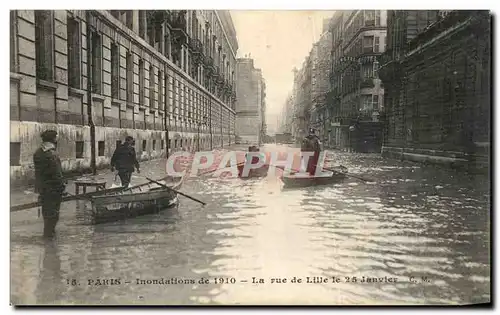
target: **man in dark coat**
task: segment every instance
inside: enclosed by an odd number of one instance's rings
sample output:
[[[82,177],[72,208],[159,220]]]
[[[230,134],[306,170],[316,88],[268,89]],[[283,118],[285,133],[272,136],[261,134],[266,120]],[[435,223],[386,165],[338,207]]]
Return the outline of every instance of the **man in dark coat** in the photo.
[[[61,204],[65,189],[65,182],[63,178],[60,158],[56,152],[57,138],[57,132],[54,130],[48,130],[40,134],[43,142],[40,148],[34,153],[33,158],[35,170],[35,191],[39,193],[39,200],[42,206],[42,213],[44,221],[44,237],[51,238],[55,235],[55,228],[59,219],[59,213]]]
[[[313,152],[313,156],[309,157],[306,171],[312,176],[316,175],[315,174],[317,165],[319,161],[319,157],[321,149],[321,143],[319,137],[315,136],[315,132],[314,128],[309,130],[309,135],[305,137],[302,142],[301,149],[302,152]]]
[[[112,157],[111,162],[111,170],[117,169],[123,187],[127,187],[130,183],[131,177],[135,167],[138,173],[140,173],[139,164],[137,160],[136,153],[134,146],[135,142],[131,136],[127,136],[124,143],[118,146],[115,151]]]

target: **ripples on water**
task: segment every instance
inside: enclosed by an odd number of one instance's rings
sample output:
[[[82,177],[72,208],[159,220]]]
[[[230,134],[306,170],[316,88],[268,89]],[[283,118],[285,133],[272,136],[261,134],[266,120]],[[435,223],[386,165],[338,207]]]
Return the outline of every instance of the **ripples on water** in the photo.
[[[279,180],[271,177],[257,180],[199,178],[190,180],[182,189],[207,202],[206,208],[184,198],[178,209],[121,222],[96,226],[65,226],[61,223],[59,240],[52,246],[42,244],[37,237],[42,225],[26,230],[14,227],[12,239],[12,269],[13,301],[24,303],[59,303],[196,304],[201,303],[254,304],[460,304],[490,301],[489,224],[489,197],[485,179],[470,177],[446,170],[383,160],[377,156],[336,154],[334,163],[348,166],[352,172],[375,179],[376,183],[371,185],[351,179],[340,184],[283,191]],[[184,279],[217,278],[236,278],[236,284],[182,285],[135,285],[135,278],[154,279],[173,277]],[[270,284],[270,278],[292,278],[299,277],[357,277],[358,283],[296,284]],[[133,284],[110,286],[66,285],[66,279],[77,278],[82,282],[96,277],[129,279]],[[362,276],[397,278],[397,283],[359,283]],[[428,277],[429,283],[409,284],[410,275],[420,282],[421,277]],[[251,284],[252,277],[265,279],[266,284]]]

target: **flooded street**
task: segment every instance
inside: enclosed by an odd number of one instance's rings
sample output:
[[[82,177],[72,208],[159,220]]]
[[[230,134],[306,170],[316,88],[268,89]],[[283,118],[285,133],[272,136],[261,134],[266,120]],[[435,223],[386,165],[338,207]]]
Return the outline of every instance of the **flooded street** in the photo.
[[[382,159],[379,155],[360,155],[330,151],[333,164],[343,164],[354,174],[373,179],[373,184],[350,178],[338,184],[296,189],[283,189],[281,181],[275,177],[259,179],[218,179],[209,177],[189,178],[180,190],[208,203],[204,207],[182,196],[179,207],[154,214],[124,221],[93,226],[78,224],[74,202],[62,204],[57,240],[45,244],[40,237],[43,224],[35,209],[11,213],[11,301],[15,304],[312,304],[462,304],[490,302],[490,254],[489,179],[483,175],[472,176],[446,169],[399,161]],[[154,162],[152,168],[142,168],[145,176],[152,174],[157,178],[162,170],[162,162]],[[267,146],[267,150],[275,150],[275,146]],[[279,150],[291,150],[280,145]],[[159,284],[167,281],[178,283]]]

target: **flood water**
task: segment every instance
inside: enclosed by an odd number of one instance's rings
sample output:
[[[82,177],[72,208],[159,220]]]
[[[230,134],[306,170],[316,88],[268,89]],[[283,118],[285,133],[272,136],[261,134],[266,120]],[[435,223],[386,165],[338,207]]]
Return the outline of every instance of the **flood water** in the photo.
[[[205,207],[183,197],[179,206],[154,215],[94,226],[78,224],[73,203],[63,204],[57,239],[48,243],[41,240],[42,220],[36,217],[36,209],[11,214],[11,301],[15,304],[347,304],[464,304],[490,302],[490,210],[489,179],[483,175],[470,176],[455,171],[401,161],[385,160],[378,156],[331,152],[335,164],[347,166],[350,172],[373,179],[375,183],[366,183],[352,178],[338,184],[297,189],[283,189],[281,181],[275,177],[243,180],[239,179],[194,178],[187,181],[180,190],[208,203]],[[147,175],[162,172],[160,161],[148,168],[141,167]]]

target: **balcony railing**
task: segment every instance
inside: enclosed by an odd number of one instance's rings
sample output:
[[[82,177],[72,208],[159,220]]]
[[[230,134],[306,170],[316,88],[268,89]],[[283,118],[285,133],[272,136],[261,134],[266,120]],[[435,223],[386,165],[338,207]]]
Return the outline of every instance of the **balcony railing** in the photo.
[[[203,47],[202,43],[199,39],[195,38],[194,38],[190,40],[190,45],[194,54],[203,54]]]
[[[175,34],[185,42],[188,36],[187,32],[186,11],[187,10],[181,10],[179,11],[174,11],[173,17],[171,22],[172,30]]]
[[[375,86],[374,83],[373,78],[364,78],[360,83],[360,88],[373,88]]]
[[[171,18],[170,15],[169,11],[163,10],[148,10],[147,13],[148,20],[156,24],[161,24],[165,22],[166,21],[170,22],[169,19]]]

